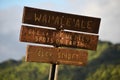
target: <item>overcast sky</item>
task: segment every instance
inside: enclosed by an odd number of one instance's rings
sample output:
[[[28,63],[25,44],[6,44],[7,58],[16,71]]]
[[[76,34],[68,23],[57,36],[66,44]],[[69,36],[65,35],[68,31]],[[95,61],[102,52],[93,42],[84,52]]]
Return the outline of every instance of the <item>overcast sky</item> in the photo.
[[[54,11],[65,12],[75,14],[88,16],[97,17],[101,18],[101,21],[99,33],[99,39],[104,41],[109,41],[115,44],[118,43],[120,43],[120,6],[120,0],[58,0],[60,1],[56,0],[0,0],[0,62],[10,59],[14,59],[18,60],[22,58],[22,57],[26,55],[25,53],[26,49],[26,43],[19,42],[19,37],[22,18],[23,10],[24,6],[32,7],[42,9],[52,10]]]

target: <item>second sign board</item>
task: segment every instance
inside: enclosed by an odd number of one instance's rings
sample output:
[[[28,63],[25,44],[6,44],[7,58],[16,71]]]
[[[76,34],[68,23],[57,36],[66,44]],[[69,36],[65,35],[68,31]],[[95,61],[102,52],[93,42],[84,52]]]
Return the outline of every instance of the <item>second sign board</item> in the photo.
[[[39,28],[35,27],[23,26],[21,28],[20,41],[25,42],[29,42],[42,44],[46,44],[50,45],[66,47],[79,48],[92,50],[96,50],[97,45],[98,37],[97,35],[92,35],[80,33],[76,33],[64,31],[60,31],[47,29]]]

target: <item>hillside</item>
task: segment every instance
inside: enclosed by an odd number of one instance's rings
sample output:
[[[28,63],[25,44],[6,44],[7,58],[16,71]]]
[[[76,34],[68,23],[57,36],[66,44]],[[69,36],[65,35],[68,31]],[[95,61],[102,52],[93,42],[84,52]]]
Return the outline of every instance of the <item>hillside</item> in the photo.
[[[119,80],[120,78],[120,44],[113,44],[109,42],[101,41],[99,41],[97,49],[97,51],[89,51],[88,64],[84,67],[68,65],[60,65],[59,67],[58,80]],[[49,72],[49,64],[41,63],[32,63],[26,62],[25,63],[24,58],[20,61],[11,60],[1,63],[0,64],[0,80],[48,80]]]

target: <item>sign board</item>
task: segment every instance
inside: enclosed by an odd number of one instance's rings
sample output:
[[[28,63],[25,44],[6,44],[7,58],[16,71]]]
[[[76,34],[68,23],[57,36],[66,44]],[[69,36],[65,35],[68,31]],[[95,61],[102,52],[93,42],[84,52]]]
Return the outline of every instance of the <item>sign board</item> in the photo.
[[[88,54],[87,51],[83,50],[79,50],[64,48],[59,48],[47,47],[33,46],[29,45],[27,48],[27,52],[26,61],[31,62],[42,62],[56,64],[64,64],[77,65],[82,66],[86,65],[87,61]]]
[[[39,28],[35,27],[23,26],[21,28],[20,41],[25,42],[37,43],[41,44],[45,44],[58,46],[61,47],[59,46],[65,47],[80,48],[85,49],[96,50],[97,45],[98,37],[97,35],[93,35],[80,33],[76,33],[64,31],[60,31],[47,29]]]
[[[65,29],[79,31],[91,33],[95,33],[97,34],[99,30],[100,20],[102,19],[98,18],[90,17],[86,16],[82,16],[73,14],[64,13],[52,11],[45,10],[33,8],[28,7],[24,7],[24,11],[23,18],[22,22],[25,23],[35,25],[37,25],[51,27],[59,29],[62,29],[60,28]]]

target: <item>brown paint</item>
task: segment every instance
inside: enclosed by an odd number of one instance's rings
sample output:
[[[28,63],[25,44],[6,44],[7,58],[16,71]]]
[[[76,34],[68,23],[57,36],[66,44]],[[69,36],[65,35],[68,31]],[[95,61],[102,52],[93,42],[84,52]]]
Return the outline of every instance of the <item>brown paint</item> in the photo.
[[[29,24],[36,25],[51,27],[55,28],[60,29],[61,25],[63,28],[64,29],[79,31],[91,33],[93,33],[97,34],[99,30],[100,21],[101,19],[99,18],[84,16],[72,14],[58,12],[46,10],[39,9],[27,7],[24,7],[23,21],[21,22]]]
[[[41,44],[45,44],[57,46],[62,47],[62,46],[65,47],[79,48],[92,50],[96,50],[97,45],[98,37],[97,35],[93,35],[80,33],[76,33],[64,31],[60,31],[47,29],[40,28],[27,26],[22,26],[21,28],[20,41],[25,42],[37,43]]]
[[[42,62],[46,63],[59,64],[68,64],[72,65],[85,66],[87,62],[88,52],[84,50],[79,50],[64,48],[58,48],[48,47],[44,47],[36,46],[28,45],[27,50],[27,52],[26,61],[31,62]]]

